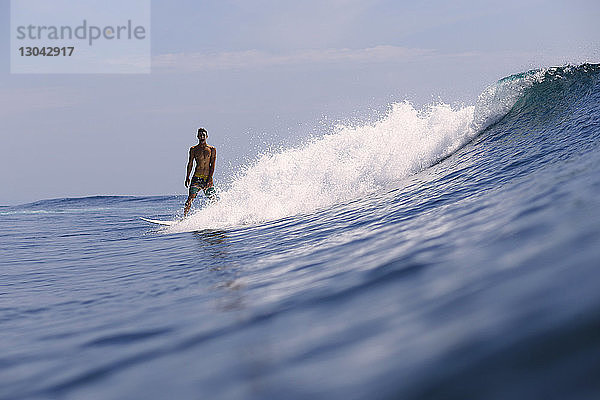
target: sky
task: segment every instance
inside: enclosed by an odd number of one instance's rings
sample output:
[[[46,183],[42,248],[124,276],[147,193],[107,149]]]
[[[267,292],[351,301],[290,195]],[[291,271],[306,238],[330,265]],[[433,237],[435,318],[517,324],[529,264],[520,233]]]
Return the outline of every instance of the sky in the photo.
[[[0,205],[15,205],[44,199],[101,195],[144,195],[185,194],[184,180],[189,146],[196,144],[196,129],[201,126],[209,129],[209,143],[218,148],[215,184],[226,186],[239,167],[270,149],[297,145],[308,138],[329,132],[336,123],[353,123],[375,119],[393,103],[408,100],[418,107],[441,101],[450,104],[473,104],[483,89],[504,76],[532,69],[569,63],[600,62],[600,3],[596,0],[445,1],[353,0],[227,0],[209,1],[187,0],[159,0],[151,2],[151,74],[13,74],[10,68],[10,0],[0,0]]]

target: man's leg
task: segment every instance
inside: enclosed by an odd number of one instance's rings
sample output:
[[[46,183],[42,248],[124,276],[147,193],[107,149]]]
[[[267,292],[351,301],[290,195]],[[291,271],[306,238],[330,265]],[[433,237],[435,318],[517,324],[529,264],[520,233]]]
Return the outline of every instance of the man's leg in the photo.
[[[196,196],[197,192],[193,192],[191,189],[186,202],[184,209],[184,218],[186,217],[191,207],[191,205]]]
[[[214,186],[211,186],[204,189],[204,193],[208,200],[212,203],[212,202],[216,202],[218,199],[218,197],[215,189]]]

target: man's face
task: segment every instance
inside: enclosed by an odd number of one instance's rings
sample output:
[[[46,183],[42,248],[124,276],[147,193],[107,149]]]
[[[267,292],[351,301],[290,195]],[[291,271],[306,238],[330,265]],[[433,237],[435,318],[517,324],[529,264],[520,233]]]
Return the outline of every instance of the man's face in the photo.
[[[207,133],[203,131],[199,131],[197,136],[200,141],[200,142],[204,143],[205,142],[207,137]]]

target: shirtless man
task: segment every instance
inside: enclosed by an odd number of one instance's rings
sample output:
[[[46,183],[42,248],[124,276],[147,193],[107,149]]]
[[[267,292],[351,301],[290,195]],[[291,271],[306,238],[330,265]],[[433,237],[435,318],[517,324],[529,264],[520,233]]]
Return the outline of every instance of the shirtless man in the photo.
[[[190,188],[188,198],[185,204],[184,213],[184,217],[187,216],[192,203],[201,188],[204,192],[205,196],[211,201],[217,200],[216,192],[213,186],[213,176],[216,158],[216,148],[205,143],[208,136],[206,129],[200,127],[197,132],[197,136],[199,141],[198,145],[194,146],[190,148],[186,175],[185,186]],[[191,182],[189,177],[195,159],[196,167]]]

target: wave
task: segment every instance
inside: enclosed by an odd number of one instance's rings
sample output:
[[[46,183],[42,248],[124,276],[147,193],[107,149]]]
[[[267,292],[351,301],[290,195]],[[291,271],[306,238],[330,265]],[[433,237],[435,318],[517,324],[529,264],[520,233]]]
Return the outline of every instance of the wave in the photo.
[[[506,77],[484,89],[474,105],[455,107],[442,103],[433,104],[417,109],[408,101],[391,104],[385,114],[377,122],[361,125],[337,124],[329,134],[308,140],[302,145],[263,154],[253,161],[240,168],[226,191],[220,191],[220,201],[197,210],[186,219],[167,230],[171,232],[224,228],[263,222],[319,210],[397,187],[400,181],[431,166],[452,155],[459,149],[503,120],[508,119],[514,123],[547,123],[548,116],[564,102],[576,102],[584,91],[589,91],[600,70],[600,64],[585,64],[577,66],[554,67],[528,71]],[[27,212],[40,213],[49,210],[95,207],[131,202],[159,202],[167,199],[180,201],[179,196],[93,196],[81,198],[69,198],[46,200],[3,209],[2,213]]]
[[[577,67],[569,66],[534,70],[504,78],[484,90],[478,98],[475,106],[452,107],[447,104],[432,104],[418,110],[408,101],[391,104],[386,114],[375,123],[359,126],[337,125],[332,133],[308,141],[300,146],[262,155],[258,159],[242,168],[228,190],[220,193],[220,201],[197,211],[168,231],[172,232],[253,224],[320,209],[394,187],[402,179],[429,167],[452,154],[486,129],[502,120],[515,106],[531,108],[540,101],[532,98],[548,84],[559,80],[576,81],[580,76],[598,72],[598,65],[585,64]]]
[[[172,199],[176,197],[179,198],[182,196],[100,196],[93,196],[70,198],[62,198],[42,200],[34,202],[13,206],[0,206],[0,214],[37,214],[52,213],[73,210],[85,210],[91,207],[95,209],[108,206],[114,206],[119,204],[140,203],[161,203],[166,200]]]

